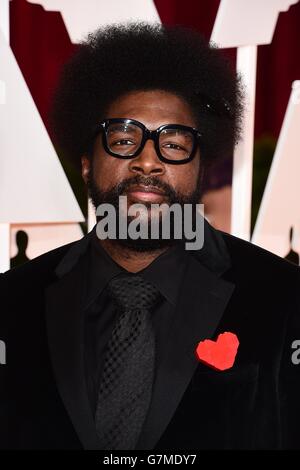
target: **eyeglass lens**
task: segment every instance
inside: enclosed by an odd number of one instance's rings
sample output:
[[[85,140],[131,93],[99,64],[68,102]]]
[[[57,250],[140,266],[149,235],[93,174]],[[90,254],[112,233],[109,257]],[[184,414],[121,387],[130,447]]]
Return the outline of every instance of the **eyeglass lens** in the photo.
[[[111,123],[108,127],[106,135],[108,147],[112,152],[121,156],[129,156],[134,155],[139,148],[141,144],[143,136],[143,132],[141,128],[131,123]],[[194,146],[194,135],[190,132],[186,130],[168,128],[161,131],[159,135],[159,149],[164,158],[172,160],[181,160],[189,158]]]

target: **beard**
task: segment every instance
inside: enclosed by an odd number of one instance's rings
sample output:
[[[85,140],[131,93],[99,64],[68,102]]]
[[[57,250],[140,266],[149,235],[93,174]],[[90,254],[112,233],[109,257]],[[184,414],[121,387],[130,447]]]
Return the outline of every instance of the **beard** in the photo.
[[[102,204],[111,204],[114,208],[117,215],[116,225],[117,229],[115,233],[119,234],[119,197],[126,195],[127,190],[133,185],[137,185],[152,186],[163,191],[169,207],[174,204],[180,205],[183,214],[185,204],[191,205],[193,217],[191,222],[193,229],[195,228],[196,212],[196,206],[200,201],[202,190],[201,186],[202,178],[202,171],[199,172],[195,188],[193,192],[187,194],[183,194],[172,187],[155,176],[145,177],[138,175],[128,178],[113,186],[108,190],[104,191],[98,186],[94,177],[92,165],[88,175],[87,184],[88,194],[96,210]],[[170,211],[170,235],[167,239],[163,237],[162,229],[163,215],[159,220],[158,238],[144,238],[132,239],[131,237],[111,239],[111,241],[123,247],[136,252],[146,252],[166,249],[184,240],[183,217],[181,231],[182,235],[181,239],[175,236],[176,232],[174,222],[174,214]],[[151,218],[149,214],[151,203],[143,201],[142,203],[148,210],[147,222],[145,222],[148,226],[148,233],[151,233]],[[135,217],[127,217],[127,230],[129,224]],[[101,218],[97,217],[97,223]]]

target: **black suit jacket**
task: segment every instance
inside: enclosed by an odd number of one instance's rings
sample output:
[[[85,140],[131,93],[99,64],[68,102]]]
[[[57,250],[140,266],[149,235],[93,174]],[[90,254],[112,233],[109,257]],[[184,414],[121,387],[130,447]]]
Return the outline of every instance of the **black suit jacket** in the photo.
[[[273,449],[300,448],[300,365],[292,363],[292,342],[300,338],[300,283],[299,268],[264,250],[230,235],[214,230],[207,222],[204,248],[198,252],[187,252],[188,260],[174,324],[165,342],[165,356],[158,369],[150,409],[136,449],[164,450],[199,449]],[[0,339],[6,344],[6,365],[0,365],[0,449],[98,449],[95,427],[89,405],[84,377],[83,350],[83,319],[81,313],[81,290],[86,275],[83,261],[89,238],[89,234],[81,240],[54,250],[0,276]],[[204,365],[196,359],[195,349],[199,341],[208,338],[214,339],[224,331],[234,332],[241,343],[232,369],[221,372]]]

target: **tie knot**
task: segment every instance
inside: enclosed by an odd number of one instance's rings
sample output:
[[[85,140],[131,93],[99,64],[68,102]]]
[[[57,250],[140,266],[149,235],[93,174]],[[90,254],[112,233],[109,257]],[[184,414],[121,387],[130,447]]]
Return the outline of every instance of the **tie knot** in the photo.
[[[116,277],[111,280],[108,285],[108,293],[113,300],[117,303],[117,305],[123,309],[146,309],[150,310],[158,301],[161,295],[158,289],[142,277],[138,275],[125,274]]]

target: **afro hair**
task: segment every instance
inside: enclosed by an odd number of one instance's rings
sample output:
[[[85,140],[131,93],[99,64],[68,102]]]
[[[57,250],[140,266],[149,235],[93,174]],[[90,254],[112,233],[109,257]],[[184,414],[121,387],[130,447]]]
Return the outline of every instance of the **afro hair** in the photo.
[[[208,164],[231,155],[240,135],[243,106],[243,89],[240,77],[233,69],[232,64],[225,58],[217,47],[209,43],[195,31],[179,26],[170,26],[140,22],[109,25],[89,34],[69,61],[65,64],[54,96],[50,119],[55,141],[66,157],[79,164],[81,155],[91,156],[95,128],[100,121],[108,117],[106,111],[111,103],[119,97],[135,90],[162,90],[174,93],[184,99],[189,105],[203,138],[201,155]]]

